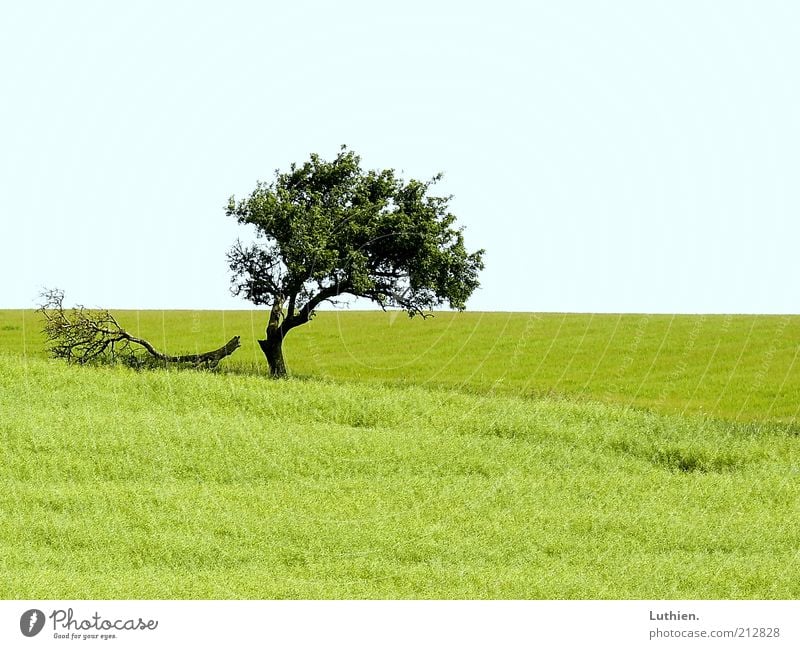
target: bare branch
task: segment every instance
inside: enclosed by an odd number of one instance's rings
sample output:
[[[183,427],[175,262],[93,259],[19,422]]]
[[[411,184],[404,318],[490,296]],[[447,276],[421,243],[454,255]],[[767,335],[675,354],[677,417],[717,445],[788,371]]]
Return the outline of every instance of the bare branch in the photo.
[[[196,367],[213,368],[223,359],[240,347],[238,335],[218,349],[198,354],[170,355],[158,351],[147,340],[134,336],[121,327],[113,315],[106,310],[89,310],[80,305],[67,310],[63,306],[64,292],[57,288],[43,291],[38,312],[44,319],[44,333],[52,356],[80,364],[96,362],[114,362],[118,360],[126,364],[138,367],[154,361],[163,364],[184,364]],[[142,350],[146,351],[148,356],[141,355]]]

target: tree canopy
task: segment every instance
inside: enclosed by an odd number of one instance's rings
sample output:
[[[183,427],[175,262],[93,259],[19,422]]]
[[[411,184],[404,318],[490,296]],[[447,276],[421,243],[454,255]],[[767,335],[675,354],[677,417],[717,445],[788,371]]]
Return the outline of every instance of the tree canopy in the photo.
[[[428,192],[442,178],[441,173],[428,181],[403,180],[392,170],[362,170],[359,155],[343,146],[335,159],[328,161],[313,153],[303,165],[292,164],[287,172],[276,170],[273,182],[259,182],[248,198],[237,201],[231,196],[226,214],[256,228],[257,241],[247,246],[238,240],[227,254],[232,274],[232,291],[257,305],[271,306],[266,341],[259,341],[270,364],[273,376],[286,374],[280,344],[289,330],[310,320],[319,304],[345,294],[370,299],[384,308],[397,307],[425,318],[434,307],[445,305],[463,311],[470,296],[479,285],[478,274],[483,267],[483,250],[467,252],[461,228],[455,226],[456,218],[449,210],[450,196],[434,196]]]

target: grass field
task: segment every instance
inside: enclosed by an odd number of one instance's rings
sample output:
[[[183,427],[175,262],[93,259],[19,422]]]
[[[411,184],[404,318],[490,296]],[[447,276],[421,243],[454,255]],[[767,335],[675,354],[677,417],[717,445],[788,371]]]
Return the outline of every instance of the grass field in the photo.
[[[245,343],[220,373],[70,367],[45,359],[32,313],[6,310],[0,320],[0,598],[800,598],[800,438],[796,421],[800,392],[796,362],[800,318],[776,316],[601,316],[546,314],[442,314],[425,322],[379,313],[324,313],[286,340],[286,357],[297,378],[279,382],[268,379],[254,343],[264,317],[250,312],[122,312],[122,323],[173,353],[212,347],[239,333]]]
[[[737,421],[776,420],[794,424],[800,415],[800,316],[616,315],[487,313],[441,313],[424,321],[394,312],[320,312],[310,324],[292,331],[284,346],[290,370],[297,376],[384,384],[450,388],[473,393],[523,396],[564,395],[672,413],[708,414]],[[220,346],[234,334],[242,335],[242,348],[224,364],[224,370],[249,374],[267,372],[266,362],[255,341],[264,334],[265,312],[245,311],[121,311],[116,314],[123,325],[172,353],[203,351]],[[0,350],[43,357],[45,353],[35,313],[31,311],[0,311]]]

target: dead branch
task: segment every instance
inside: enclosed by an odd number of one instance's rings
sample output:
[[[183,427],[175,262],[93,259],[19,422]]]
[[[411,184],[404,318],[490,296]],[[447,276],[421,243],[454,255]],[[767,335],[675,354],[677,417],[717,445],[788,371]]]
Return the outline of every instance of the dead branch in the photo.
[[[102,309],[91,310],[79,305],[67,310],[63,306],[64,292],[58,289],[44,290],[41,296],[41,305],[37,311],[44,319],[44,332],[51,356],[80,364],[108,362],[119,362],[138,367],[151,364],[167,365],[172,364],[187,365],[199,368],[215,368],[221,360],[232,354],[240,345],[240,337],[235,336],[219,349],[197,354],[171,355],[160,352],[147,340],[134,336],[122,328],[110,312]]]

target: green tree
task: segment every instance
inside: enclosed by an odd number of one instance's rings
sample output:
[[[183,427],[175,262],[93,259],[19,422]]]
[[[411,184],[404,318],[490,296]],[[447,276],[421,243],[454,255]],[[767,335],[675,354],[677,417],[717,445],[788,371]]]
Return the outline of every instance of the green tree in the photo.
[[[250,196],[238,202],[231,196],[226,212],[240,223],[255,226],[256,242],[247,246],[238,240],[228,253],[233,293],[270,309],[265,340],[258,340],[274,377],[287,374],[281,344],[290,330],[309,321],[320,304],[344,294],[370,299],[383,308],[396,307],[426,318],[432,308],[447,303],[450,308],[463,310],[470,295],[478,286],[478,273],[483,267],[483,249],[471,253],[466,250],[461,229],[454,226],[456,218],[447,210],[451,197],[429,196],[429,190],[441,177],[441,173],[427,182],[397,178],[394,169],[363,171],[359,156],[344,145],[334,160],[328,162],[315,153],[303,165],[292,164],[286,173],[276,169],[274,182],[259,182]]]

